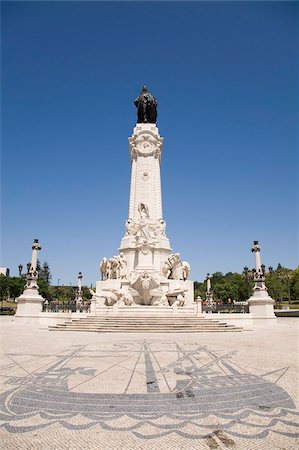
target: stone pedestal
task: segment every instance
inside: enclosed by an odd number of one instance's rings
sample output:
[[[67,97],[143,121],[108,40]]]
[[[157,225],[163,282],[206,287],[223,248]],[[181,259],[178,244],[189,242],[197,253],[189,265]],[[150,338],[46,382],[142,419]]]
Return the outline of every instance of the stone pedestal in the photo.
[[[274,301],[268,294],[267,290],[262,290],[260,291],[254,291],[251,297],[248,299],[249,309],[253,319],[276,319],[274,312]]]
[[[18,304],[17,311],[14,317],[23,317],[38,316],[42,310],[42,305],[45,300],[40,294],[39,296],[38,290],[34,289],[25,289],[22,295],[16,299]]]

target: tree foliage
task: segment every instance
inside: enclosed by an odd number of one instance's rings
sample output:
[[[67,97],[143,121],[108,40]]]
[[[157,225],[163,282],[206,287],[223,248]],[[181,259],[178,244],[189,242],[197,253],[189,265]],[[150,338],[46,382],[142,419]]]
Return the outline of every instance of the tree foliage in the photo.
[[[225,274],[218,272],[213,273],[211,278],[214,300],[221,300],[228,303],[229,299],[233,301],[245,301],[250,297],[254,283],[252,278],[252,274],[250,271],[247,277],[243,272],[242,274],[229,272]],[[292,270],[285,268],[279,263],[276,270],[272,270],[272,273],[269,272],[265,274],[267,288],[270,296],[277,301],[284,301],[299,302],[299,268]],[[206,280],[202,282],[195,281],[194,285],[195,291],[195,297],[200,295],[204,300],[206,297]]]

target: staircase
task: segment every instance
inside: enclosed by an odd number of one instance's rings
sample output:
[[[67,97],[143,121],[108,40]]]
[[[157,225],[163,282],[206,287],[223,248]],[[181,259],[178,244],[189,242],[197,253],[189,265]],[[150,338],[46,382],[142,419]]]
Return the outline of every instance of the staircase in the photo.
[[[201,317],[191,316],[165,316],[161,317],[137,316],[110,316],[95,316],[76,319],[73,319],[62,324],[58,324],[55,326],[49,326],[49,331],[76,331],[110,333],[116,332],[129,333],[141,332],[148,333],[159,333],[168,332],[181,333],[210,332],[239,332],[244,329],[212,319]]]

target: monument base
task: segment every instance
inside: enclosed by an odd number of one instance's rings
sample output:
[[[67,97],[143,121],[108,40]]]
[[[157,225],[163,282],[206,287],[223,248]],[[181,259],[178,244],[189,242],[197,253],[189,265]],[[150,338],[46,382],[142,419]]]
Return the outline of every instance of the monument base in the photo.
[[[149,289],[148,293],[144,297],[142,291],[136,291],[136,286],[138,289],[138,281],[136,284],[136,278],[133,283],[126,279],[110,279],[96,282],[96,292],[93,299],[92,306],[92,313],[99,314],[108,307],[113,307],[115,311],[120,307],[128,308],[133,313],[136,308],[141,310],[146,307],[149,311],[154,308],[162,311],[162,307],[172,313],[172,308],[179,307],[183,310],[191,309],[194,315],[194,285],[193,281],[187,280],[178,280],[162,278],[153,288]]]
[[[274,301],[268,294],[267,290],[263,289],[254,291],[252,296],[248,299],[249,309],[253,319],[262,319],[274,321],[277,322],[276,317],[274,313]]]
[[[33,289],[26,289],[21,296],[17,298],[17,309],[15,317],[26,317],[39,315],[42,310],[42,306],[45,299],[40,295],[39,295],[37,290]]]

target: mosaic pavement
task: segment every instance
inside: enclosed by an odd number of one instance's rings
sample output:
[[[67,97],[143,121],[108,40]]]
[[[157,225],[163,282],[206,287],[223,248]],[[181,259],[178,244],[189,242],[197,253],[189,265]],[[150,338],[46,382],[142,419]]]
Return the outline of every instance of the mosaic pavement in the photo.
[[[203,449],[293,449],[298,448],[298,426],[299,412],[296,408],[296,388],[289,392],[287,380],[291,381],[296,369],[296,359],[284,357],[282,361],[277,360],[274,367],[265,361],[263,368],[253,363],[250,344],[248,362],[245,355],[246,342],[253,342],[261,334],[267,336],[267,332],[250,332],[237,339],[234,335],[222,337],[206,334],[202,336],[177,336],[157,335],[103,336],[69,332],[67,336],[54,336],[45,329],[32,332],[32,328],[6,322],[3,327],[15,333],[10,337],[11,343],[1,356],[0,428],[5,450],[20,447],[27,449],[94,449],[98,448],[117,449],[166,449],[170,448]],[[276,340],[283,330],[278,326]],[[35,334],[41,339],[33,344]],[[257,348],[256,362],[261,357]],[[19,346],[12,350],[14,340]],[[20,337],[14,334],[20,330]]]

